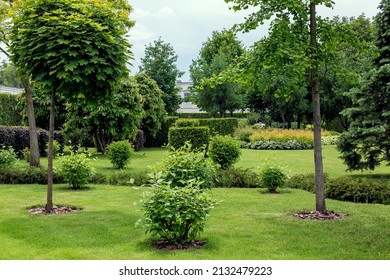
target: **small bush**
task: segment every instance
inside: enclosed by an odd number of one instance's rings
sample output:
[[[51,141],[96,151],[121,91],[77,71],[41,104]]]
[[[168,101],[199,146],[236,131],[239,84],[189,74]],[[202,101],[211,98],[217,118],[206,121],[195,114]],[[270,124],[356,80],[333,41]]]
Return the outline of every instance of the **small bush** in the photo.
[[[172,148],[177,149],[185,145],[186,141],[190,142],[193,149],[200,149],[208,145],[209,139],[209,128],[204,126],[205,127],[171,127],[169,130],[169,146]]]
[[[390,204],[390,187],[380,182],[371,180],[353,179],[355,178],[341,177],[343,178],[332,179],[327,182],[325,186],[325,191],[328,198],[344,201],[348,201],[364,203],[371,203]]]
[[[316,190],[315,174],[311,173],[312,174],[299,174],[292,176],[291,177],[286,184],[285,187],[290,188],[297,189],[301,189],[315,194]],[[324,173],[324,180],[325,184],[329,179],[328,178],[328,174]]]
[[[73,154],[66,156],[60,157],[60,164],[59,173],[64,179],[72,188],[77,189],[84,187],[88,183],[90,182],[95,172],[94,168],[91,165],[91,161],[87,156],[87,155],[83,153]]]
[[[185,187],[188,181],[195,179],[199,181],[204,188],[212,188],[216,167],[216,166],[210,158],[205,158],[205,152],[201,150],[197,152],[193,150],[191,145],[188,141],[186,144],[178,149],[174,149],[170,151],[166,159],[152,166],[150,175],[153,182],[155,182],[161,179],[165,181],[170,182],[173,187]]]
[[[194,180],[190,180],[185,187],[173,187],[168,181],[153,185],[150,192],[145,194],[142,203],[142,209],[145,217],[137,223],[143,225],[147,232],[164,240],[172,244],[185,244],[195,239],[203,231],[210,212],[217,203],[213,200],[210,193],[203,190],[199,181]]]
[[[233,138],[229,136],[219,136],[217,135],[212,138],[210,142],[209,149],[209,155],[213,161],[221,166],[221,168],[226,169],[231,166],[238,161],[241,154],[240,147],[240,143]]]
[[[113,165],[115,169],[124,169],[129,162],[131,157],[134,153],[134,149],[132,145],[127,141],[118,141],[120,142],[115,142],[111,143],[108,147],[108,157]]]
[[[280,167],[274,164],[272,164],[266,163],[262,168],[260,172],[260,179],[262,187],[264,187],[268,189],[272,193],[276,192],[276,189],[284,186],[288,179],[288,177],[285,171]]]
[[[140,151],[143,147],[144,149],[145,139],[145,134],[143,130],[139,129],[138,129],[136,137],[132,140],[132,143],[135,151]]]
[[[260,187],[260,183],[258,174],[250,169],[232,168],[226,169],[220,169],[216,171],[214,182],[214,187],[221,188],[255,188]]]
[[[0,169],[0,184],[47,184],[47,174],[48,176],[47,170],[43,168],[30,167],[25,169],[3,168]],[[54,183],[64,183],[64,179],[57,173],[59,172],[54,172]]]
[[[11,167],[16,163],[17,159],[16,153],[12,147],[8,147],[8,149],[5,149],[3,145],[1,148],[0,146],[0,167],[2,168],[7,167]]]
[[[133,174],[127,171],[122,171],[116,172],[109,175],[108,179],[108,183],[111,185],[118,186],[116,185],[125,186],[132,186],[132,185],[136,186],[140,186],[148,183],[149,178],[146,173],[139,173]]]

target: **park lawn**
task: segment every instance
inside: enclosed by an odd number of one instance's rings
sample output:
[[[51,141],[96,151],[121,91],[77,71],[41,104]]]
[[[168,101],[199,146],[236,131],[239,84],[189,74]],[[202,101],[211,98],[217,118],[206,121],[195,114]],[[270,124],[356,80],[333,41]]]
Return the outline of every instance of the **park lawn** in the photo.
[[[299,220],[290,216],[294,212],[314,209],[315,200],[314,195],[301,190],[283,189],[280,194],[269,194],[260,189],[212,189],[213,195],[220,203],[212,212],[207,227],[199,238],[208,242],[203,248],[180,251],[158,251],[151,246],[153,239],[144,233],[143,229],[135,226],[136,221],[142,216],[139,203],[144,188],[118,187],[103,185],[92,185],[88,190],[76,191],[67,190],[66,185],[55,185],[54,194],[54,204],[81,206],[82,211],[60,215],[31,215],[26,209],[31,206],[44,204],[46,196],[46,185],[0,185],[1,198],[0,203],[0,260],[46,260],[50,259],[65,260],[123,260],[152,260],[156,259],[173,260],[257,260],[261,259],[278,260],[342,260],[346,259],[359,260],[390,260],[390,206],[353,203],[327,200],[328,209],[349,214],[344,220],[332,221]]]

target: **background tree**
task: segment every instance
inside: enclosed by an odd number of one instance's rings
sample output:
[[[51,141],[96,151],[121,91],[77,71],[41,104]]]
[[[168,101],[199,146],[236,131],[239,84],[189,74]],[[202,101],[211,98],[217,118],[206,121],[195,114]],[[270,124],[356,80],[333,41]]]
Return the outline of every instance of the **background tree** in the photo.
[[[0,66],[0,84],[7,86],[16,87],[20,88],[22,85],[21,81],[19,77],[19,73],[17,71],[15,66],[11,63],[4,60]]]
[[[180,96],[178,95],[179,89],[176,85],[177,79],[181,77],[184,73],[179,70],[176,64],[178,56],[176,54],[173,48],[169,43],[165,43],[160,37],[159,39],[148,45],[145,50],[145,56],[141,60],[141,64],[139,68],[141,72],[144,72],[155,81],[159,87],[163,92],[163,100],[165,104],[165,109],[170,115],[175,113],[181,102]]]
[[[241,43],[231,31],[224,30],[220,32],[214,31],[212,35],[203,45],[200,51],[197,59],[193,61],[190,67],[190,73],[193,84],[190,100],[196,104],[201,109],[213,115],[219,114],[223,119],[228,111],[232,113],[236,110],[244,108],[243,91],[239,84],[232,82],[221,83],[213,86],[203,84],[203,80],[216,76],[228,68],[231,63],[235,61],[235,59],[243,54],[244,50]]]
[[[379,6],[380,11],[376,18],[376,23],[378,30],[376,43],[379,51],[379,56],[373,60],[373,69],[368,73],[367,77],[360,87],[351,90],[348,94],[352,102],[351,108],[347,109],[343,112],[344,116],[348,118],[350,125],[349,129],[341,135],[340,143],[338,147],[342,154],[342,158],[347,165],[349,170],[354,170],[373,169],[384,161],[390,164],[390,61],[390,2],[387,0],[382,0]]]
[[[132,78],[128,78],[118,85],[105,100],[97,105],[91,104],[87,104],[84,102],[73,103],[68,105],[68,114],[66,126],[66,130],[70,131],[75,128],[86,131],[93,136],[97,150],[105,155],[108,145],[115,141],[120,141],[129,138],[131,139],[135,137],[142,118],[144,114],[142,107],[143,99],[139,93],[136,81]]]
[[[147,136],[146,137],[150,136],[155,137],[158,131],[159,131],[167,116],[165,109],[165,105],[163,99],[163,93],[154,80],[144,73],[137,73],[134,77],[139,93],[143,97],[142,104],[142,108],[144,112],[143,117],[141,121],[140,128],[144,131]]]
[[[11,46],[12,60],[21,72],[31,77],[38,84],[51,93],[51,104],[49,128],[48,169],[48,186],[46,211],[51,213],[53,206],[52,194],[53,176],[54,107],[57,93],[61,93],[69,102],[92,101],[97,102],[107,97],[117,82],[129,72],[126,65],[130,56],[129,44],[124,36],[133,24],[128,17],[131,7],[123,1],[63,0],[20,0],[16,6],[16,11],[11,31]]]
[[[34,107],[31,86],[29,77],[22,73],[21,82],[24,88],[25,92],[26,109],[27,113],[29,130],[29,135],[30,153],[29,160],[30,166],[36,167],[40,166],[39,153],[38,137],[35,119]],[[9,48],[10,44],[9,34],[12,23],[10,19],[13,12],[14,5],[16,1],[12,0],[0,0],[0,51],[4,54],[9,58],[11,56],[7,49]],[[1,44],[5,45],[4,49]]]

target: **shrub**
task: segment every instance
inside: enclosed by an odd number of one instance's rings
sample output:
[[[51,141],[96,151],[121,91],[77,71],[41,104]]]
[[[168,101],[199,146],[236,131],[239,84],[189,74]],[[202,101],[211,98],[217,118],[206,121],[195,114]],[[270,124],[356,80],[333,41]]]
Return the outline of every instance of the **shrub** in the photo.
[[[322,137],[321,141],[322,143],[322,145],[337,145],[339,141],[340,136],[336,135],[334,136],[326,136]]]
[[[327,182],[325,186],[325,191],[328,198],[344,201],[348,201],[366,203],[373,203],[390,204],[390,187],[378,181],[357,179],[346,177],[340,177],[342,178],[332,179]]]
[[[22,117],[19,111],[16,110],[16,105],[17,107],[18,99],[17,101],[18,95],[13,94],[1,93],[0,94],[0,125],[12,126],[16,126],[21,124],[22,120]]]
[[[119,185],[124,186],[132,186],[130,185],[140,186],[148,183],[149,178],[146,173],[139,173],[133,174],[127,171],[123,170],[123,171],[116,172],[109,175],[108,179],[108,183],[115,186]]]
[[[59,173],[69,185],[74,189],[78,189],[84,187],[92,178],[94,174],[94,169],[91,165],[90,160],[85,153],[73,154],[61,157],[60,160],[60,164]]]
[[[256,188],[260,186],[259,177],[257,173],[249,169],[233,168],[226,169],[220,169],[216,171],[214,182],[214,187],[225,188]]]
[[[197,119],[179,119],[175,122],[175,126],[178,127],[195,127],[200,126],[200,121]]]
[[[136,137],[132,140],[132,143],[135,151],[138,151],[144,148],[145,140],[145,134],[143,130],[139,129],[138,129]]]
[[[177,149],[185,145],[188,140],[191,144],[193,149],[200,149],[203,147],[208,145],[209,139],[209,131],[210,131],[208,127],[171,127],[169,130],[169,146],[172,148]]]
[[[131,157],[134,153],[134,149],[132,145],[127,141],[118,141],[120,142],[115,142],[111,143],[108,147],[108,157],[113,165],[115,169],[124,169],[129,162]]]
[[[240,143],[233,138],[229,136],[221,136],[217,135],[212,138],[210,142],[209,149],[209,155],[213,161],[221,166],[221,168],[226,169],[231,166],[236,162],[237,162],[241,154],[240,147]]]
[[[252,143],[248,143],[241,141],[241,148],[255,149],[260,150],[297,150],[312,149],[314,145],[306,143],[301,143],[296,140],[291,140],[284,142],[279,142],[270,140],[264,141],[260,140]]]
[[[260,179],[262,187],[264,187],[268,189],[272,193],[276,192],[276,189],[284,186],[284,185],[288,179],[288,177],[285,171],[280,167],[274,164],[272,164],[266,163],[262,168],[260,172]]]
[[[160,147],[168,145],[168,140],[169,128],[175,124],[175,123],[178,119],[178,117],[169,117],[164,120],[160,129],[157,133],[156,136],[154,136],[147,134],[145,136],[145,147]]]
[[[13,148],[12,147],[8,147],[8,149],[4,148],[4,146],[0,146],[0,166],[1,168],[6,167],[11,167],[15,164],[17,160],[16,153],[15,153]]]
[[[286,184],[286,187],[296,189],[300,189],[311,192],[311,193],[315,193],[316,186],[315,185],[315,174],[299,174],[291,177]],[[327,178],[327,176],[325,176],[325,181]]]
[[[218,119],[214,118],[212,119],[200,119],[200,125],[209,127],[211,136],[220,135],[233,135],[235,130],[238,126],[238,119],[236,118],[226,118]]]
[[[25,169],[3,168],[0,169],[0,184],[47,184],[47,170],[43,168],[30,167]],[[57,173],[59,172],[54,172],[54,183],[64,183],[63,178]]]
[[[255,131],[251,128],[239,128],[235,130],[234,135],[238,140],[246,142],[250,142],[250,137],[253,133]]]
[[[295,140],[303,144],[308,144],[313,145],[314,140],[312,131],[298,130],[273,129],[265,129],[263,130],[255,130],[250,139],[251,142],[262,141],[269,141],[282,142],[286,142],[290,140]]]
[[[142,203],[142,208],[144,215],[143,219],[139,220],[138,223],[144,226],[147,232],[164,240],[172,244],[185,244],[195,239],[204,229],[211,210],[217,203],[212,199],[210,193],[205,191],[201,187],[201,182],[194,180],[190,180],[185,187],[174,187],[168,182],[164,181],[159,184],[153,184],[150,192],[145,194]]]
[[[170,151],[166,159],[152,166],[150,175],[153,182],[155,182],[161,179],[167,182],[171,182],[171,185],[175,187],[185,187],[190,180],[198,180],[204,189],[212,187],[216,168],[216,166],[210,158],[205,158],[205,152],[201,150],[197,152],[193,150],[191,145],[188,141],[186,144],[178,149],[174,149]]]

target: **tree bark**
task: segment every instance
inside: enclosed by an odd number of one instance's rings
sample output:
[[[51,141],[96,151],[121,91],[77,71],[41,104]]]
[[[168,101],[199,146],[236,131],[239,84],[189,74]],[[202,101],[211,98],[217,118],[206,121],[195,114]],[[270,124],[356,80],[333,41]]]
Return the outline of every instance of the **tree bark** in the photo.
[[[40,167],[39,148],[37,130],[33,102],[31,86],[29,78],[25,77],[24,76],[21,80],[25,90],[26,101],[27,107],[27,111],[29,131],[30,154],[29,160],[30,162],[30,166],[36,167]]]
[[[50,116],[49,125],[49,136],[48,157],[48,179],[47,200],[47,205],[46,203],[45,209],[47,212],[51,212],[53,207],[53,153],[54,131],[54,115],[55,101],[56,93],[55,95],[55,90],[54,88],[52,89],[51,98]]]
[[[324,190],[324,184],[323,163],[322,156],[321,133],[321,124],[320,101],[319,89],[317,73],[318,62],[317,57],[316,48],[317,50],[317,33],[316,10],[316,5],[313,1],[310,4],[310,55],[311,66],[309,80],[311,93],[312,97],[313,113],[314,141],[314,155],[315,167],[316,189],[316,210],[320,212],[326,212],[326,208]]]

